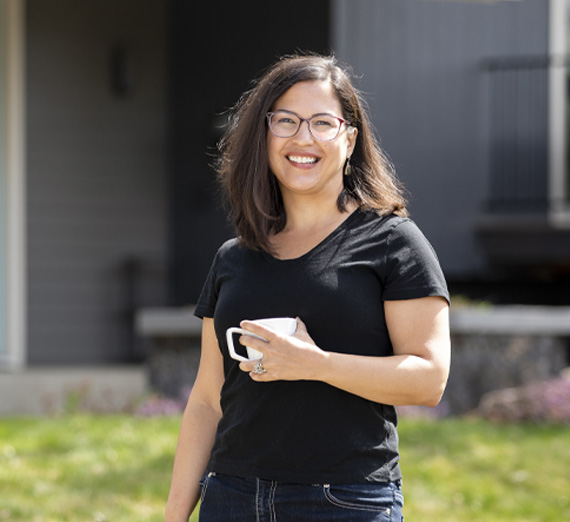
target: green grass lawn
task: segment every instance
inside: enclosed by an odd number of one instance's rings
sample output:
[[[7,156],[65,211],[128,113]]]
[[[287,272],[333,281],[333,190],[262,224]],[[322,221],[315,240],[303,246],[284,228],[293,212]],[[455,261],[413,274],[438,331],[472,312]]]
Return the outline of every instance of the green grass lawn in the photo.
[[[53,522],[127,522],[161,521],[168,490],[172,462],[180,419],[176,417],[153,417],[69,415],[63,417],[0,419],[0,521]],[[406,498],[405,514],[407,522],[476,521],[506,521],[529,522],[570,520],[570,427],[546,425],[497,425],[474,419],[454,419],[438,421],[403,419],[400,427],[404,491]]]
[[[570,426],[557,425],[498,425],[479,420],[412,421],[408,419],[401,423],[400,430],[404,491],[406,499],[405,514],[407,521],[499,522],[508,521],[529,522],[570,520]]]

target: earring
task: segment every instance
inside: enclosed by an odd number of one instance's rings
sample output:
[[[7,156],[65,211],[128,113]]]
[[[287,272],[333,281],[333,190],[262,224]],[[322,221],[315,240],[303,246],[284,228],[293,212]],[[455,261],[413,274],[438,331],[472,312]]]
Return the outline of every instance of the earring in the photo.
[[[350,176],[352,173],[352,167],[350,164],[350,157],[348,157],[346,162],[344,170],[344,175],[346,176]]]

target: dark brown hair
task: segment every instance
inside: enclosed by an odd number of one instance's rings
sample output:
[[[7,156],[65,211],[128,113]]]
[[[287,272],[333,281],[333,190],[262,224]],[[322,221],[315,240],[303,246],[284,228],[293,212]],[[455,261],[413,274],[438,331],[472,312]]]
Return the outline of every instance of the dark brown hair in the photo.
[[[251,90],[245,93],[235,106],[230,119],[229,128],[219,144],[220,155],[217,164],[218,177],[230,206],[230,215],[241,243],[251,248],[271,252],[270,236],[282,230],[287,220],[277,180],[269,170],[266,138],[267,128],[265,115],[288,89],[299,82],[316,80],[330,83],[342,106],[342,117],[358,129],[355,148],[351,157],[352,174],[344,177],[344,189],[338,199],[338,209],[345,212],[348,201],[354,201],[360,206],[373,209],[384,215],[394,213],[403,216],[407,215],[406,204],[402,188],[396,178],[393,167],[376,140],[372,126],[366,111],[364,99],[352,84],[346,68],[342,67],[333,56],[309,55],[285,56],[268,69]]]

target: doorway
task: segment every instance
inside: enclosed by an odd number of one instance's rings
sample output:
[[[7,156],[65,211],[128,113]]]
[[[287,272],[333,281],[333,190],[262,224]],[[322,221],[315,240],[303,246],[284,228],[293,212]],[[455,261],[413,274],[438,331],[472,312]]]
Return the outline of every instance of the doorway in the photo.
[[[170,276],[169,293],[173,305],[195,304],[216,250],[225,239],[233,235],[227,225],[211,167],[216,151],[216,144],[221,136],[225,112],[236,103],[240,95],[251,86],[251,81],[280,56],[298,51],[330,52],[330,9],[328,0],[273,2],[254,0],[246,2],[203,2],[198,9],[194,3],[183,0],[173,0],[170,87],[170,188],[171,192],[170,223]]]

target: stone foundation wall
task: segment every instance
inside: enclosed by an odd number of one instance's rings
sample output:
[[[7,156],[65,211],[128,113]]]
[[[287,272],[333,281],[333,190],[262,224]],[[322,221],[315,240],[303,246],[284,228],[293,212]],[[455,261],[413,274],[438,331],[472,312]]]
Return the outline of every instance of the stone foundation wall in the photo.
[[[452,309],[451,320],[452,348],[452,364],[450,377],[443,401],[443,409],[447,414],[458,415],[471,411],[477,407],[483,395],[491,391],[521,386],[554,378],[570,363],[570,308],[558,307],[495,307],[487,309]],[[201,322],[192,316],[192,310],[166,310],[149,310],[139,318],[139,333],[148,338],[149,346],[147,363],[150,386],[155,390],[169,397],[178,398],[194,383],[198,367],[200,354],[200,332]]]
[[[147,360],[148,375],[150,387],[154,390],[168,397],[179,398],[193,385],[197,374],[200,356],[200,339],[195,337],[157,337],[152,339]]]
[[[450,376],[444,397],[444,402],[452,415],[467,413],[478,406],[481,398],[485,393],[496,390],[521,386],[557,377],[568,364],[568,338],[558,337],[520,335],[472,334],[452,334],[452,363]]]

